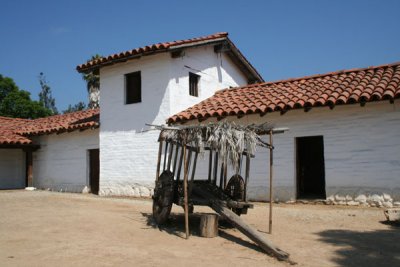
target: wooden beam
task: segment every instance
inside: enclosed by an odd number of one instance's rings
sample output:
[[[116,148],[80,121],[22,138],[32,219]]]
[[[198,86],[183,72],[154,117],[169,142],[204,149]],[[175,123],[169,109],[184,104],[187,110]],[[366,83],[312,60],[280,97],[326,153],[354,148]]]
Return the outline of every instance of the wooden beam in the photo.
[[[227,52],[231,50],[231,45],[230,47],[229,43],[225,42],[224,43],[218,44],[214,46],[214,52],[216,53],[220,53]]]
[[[35,151],[40,148],[40,145],[30,144],[23,145],[19,144],[0,144],[0,149],[22,149],[23,151],[30,150]]]
[[[269,182],[270,180],[269,189],[270,196],[269,211],[269,233],[272,234],[272,214],[273,192],[272,188],[273,180],[273,136],[272,132],[269,133],[270,149],[270,173]]]
[[[189,237],[189,219],[188,200],[188,161],[186,157],[186,145],[183,146],[184,167],[184,184],[183,182],[184,188],[184,203],[185,223],[185,227],[186,239],[190,238]]]
[[[241,232],[262,248],[267,253],[274,256],[280,260],[287,261],[293,263],[289,258],[289,254],[285,252],[277,247],[256,230],[249,225],[241,218],[236,214],[229,209],[220,199],[216,198],[213,194],[206,190],[198,186],[194,185],[193,189],[194,193],[201,196],[209,201],[209,206],[229,222],[233,225]]]
[[[173,51],[170,53],[172,58],[180,58],[185,56],[185,51],[182,49]]]

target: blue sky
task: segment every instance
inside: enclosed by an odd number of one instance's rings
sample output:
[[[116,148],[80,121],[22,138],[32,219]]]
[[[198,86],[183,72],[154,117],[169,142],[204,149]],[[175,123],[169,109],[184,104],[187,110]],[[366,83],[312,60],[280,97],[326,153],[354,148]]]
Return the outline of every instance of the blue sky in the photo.
[[[196,1],[120,1],[116,0],[78,1],[71,0],[65,1],[9,1],[1,0],[0,28],[1,32],[0,47],[0,74],[12,77],[20,88],[30,91],[35,100],[40,89],[37,77],[40,72],[44,72],[51,87],[59,109],[64,110],[68,105],[87,100],[86,85],[74,68],[95,54],[107,55],[154,43],[194,37],[223,31],[227,31],[232,40],[266,80],[275,80],[327,72],[344,69],[392,63],[400,60],[400,1],[393,0],[359,1],[354,0],[274,1],[210,1],[206,0]]]

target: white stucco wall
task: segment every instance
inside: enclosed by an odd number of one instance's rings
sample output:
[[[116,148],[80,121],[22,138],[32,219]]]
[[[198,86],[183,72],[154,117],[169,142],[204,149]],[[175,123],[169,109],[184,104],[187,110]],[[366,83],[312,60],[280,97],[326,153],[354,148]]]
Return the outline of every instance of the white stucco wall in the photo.
[[[237,69],[226,56],[214,53],[213,46],[186,49],[183,58],[171,58],[170,53],[164,53],[143,57],[114,65],[101,68],[100,73],[100,104],[101,108],[100,145],[100,195],[109,195],[151,196],[154,185],[158,145],[157,140],[159,132],[141,132],[142,129],[146,129],[145,123],[164,124],[168,117],[210,96],[217,90],[246,83],[245,77]],[[124,97],[124,75],[136,71],[141,71],[142,87],[142,102],[126,105]],[[201,76],[199,87],[199,97],[189,96],[189,84],[188,77],[190,71]]]
[[[0,189],[12,189],[25,188],[25,153],[20,149],[0,149]]]
[[[175,114],[213,95],[218,90],[226,88],[239,86],[247,84],[247,79],[243,74],[224,53],[215,53],[212,45],[202,47],[186,49],[184,57],[180,58],[171,59],[170,75],[171,79],[169,84],[171,104],[169,116]],[[200,76],[199,85],[199,97],[189,96],[189,71]]]
[[[388,194],[395,200],[400,201],[400,144],[398,140],[400,131],[400,103],[397,99],[394,104],[384,101],[376,103],[368,103],[363,107],[357,104],[351,105],[337,106],[332,110],[326,107],[314,108],[307,112],[300,110],[292,110],[282,115],[278,112],[268,114],[263,117],[256,115],[247,116],[240,119],[233,117],[227,118],[244,124],[269,122],[278,127],[289,127],[291,131],[274,136],[274,144],[276,148],[274,152],[274,168],[275,178],[274,183],[275,199],[282,200],[296,199],[295,138],[300,137],[322,135],[324,143],[326,194],[328,198],[336,195],[344,197],[348,196],[354,198],[363,194],[367,196]],[[268,151],[259,149],[256,158],[252,160],[251,173],[251,181],[249,191],[251,199],[264,200],[268,198],[268,168],[269,156]]]
[[[35,142],[40,144],[40,148],[33,153],[33,184],[35,188],[72,192],[82,192],[85,186],[89,185],[89,177],[88,150],[99,148],[99,129],[93,129],[95,130],[76,131],[68,133],[46,135],[40,136],[35,138]]]

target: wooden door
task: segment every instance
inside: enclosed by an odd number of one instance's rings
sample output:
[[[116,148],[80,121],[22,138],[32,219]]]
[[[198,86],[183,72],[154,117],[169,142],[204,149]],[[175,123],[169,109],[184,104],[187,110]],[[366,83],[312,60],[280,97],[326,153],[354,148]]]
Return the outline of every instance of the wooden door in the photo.
[[[100,166],[99,155],[99,149],[92,149],[90,150],[89,151],[89,183],[91,190],[92,194],[98,194],[99,190],[99,170]]]

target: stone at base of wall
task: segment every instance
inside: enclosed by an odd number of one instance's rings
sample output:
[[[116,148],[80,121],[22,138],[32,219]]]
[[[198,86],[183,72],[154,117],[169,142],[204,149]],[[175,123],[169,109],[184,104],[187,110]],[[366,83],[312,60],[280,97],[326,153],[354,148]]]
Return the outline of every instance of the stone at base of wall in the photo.
[[[86,185],[78,184],[41,184],[39,185],[35,185],[35,187],[41,190],[54,191],[60,192],[79,193],[84,193],[85,188],[87,188],[88,189]]]
[[[104,196],[120,196],[143,197],[152,197],[154,193],[154,182],[144,181],[140,182],[140,181],[132,183],[133,182],[119,181],[121,182],[104,183],[100,185],[99,195]]]
[[[340,194],[331,195],[325,200],[325,204],[334,205],[340,205],[357,206],[380,207],[391,208],[400,206],[400,202],[394,201],[390,194],[382,193],[384,194],[373,194],[371,195],[361,194],[355,197],[348,195],[338,195]]]

